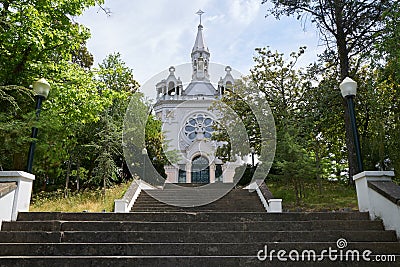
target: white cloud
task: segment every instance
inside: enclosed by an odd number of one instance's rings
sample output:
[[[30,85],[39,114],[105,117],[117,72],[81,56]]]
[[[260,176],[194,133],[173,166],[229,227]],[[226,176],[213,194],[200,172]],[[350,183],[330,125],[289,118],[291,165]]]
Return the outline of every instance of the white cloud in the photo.
[[[260,1],[258,0],[233,0],[231,5],[230,6],[230,13],[233,18],[238,24],[242,24],[247,25],[251,23],[256,17],[259,11],[260,7]]]

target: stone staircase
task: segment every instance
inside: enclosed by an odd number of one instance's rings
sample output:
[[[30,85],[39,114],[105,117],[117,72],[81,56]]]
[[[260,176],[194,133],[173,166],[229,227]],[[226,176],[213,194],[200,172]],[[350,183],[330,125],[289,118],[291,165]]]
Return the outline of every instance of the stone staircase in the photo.
[[[206,190],[195,190],[202,185],[200,184],[188,184],[182,187],[177,188],[174,184],[166,184],[163,190],[143,190],[140,196],[136,201],[131,211],[134,212],[215,212],[266,212],[256,193],[240,188],[235,188],[230,184],[218,184]],[[191,204],[193,199],[210,204],[194,207]],[[165,200],[169,203],[173,203],[175,205],[160,202],[159,200]],[[215,198],[219,199],[210,203],[209,202]],[[224,196],[223,192],[230,192]],[[223,198],[218,197],[222,194]]]
[[[174,189],[167,187],[163,190],[142,192],[133,207],[131,213],[80,213],[34,212],[19,213],[17,222],[3,222],[0,234],[0,266],[139,266],[305,266],[400,266],[400,246],[394,231],[384,231],[381,221],[370,221],[367,213],[351,212],[321,213],[266,213],[256,193],[241,189],[232,189],[229,194],[210,204],[198,207],[174,207],[153,199],[148,195],[167,194],[184,204],[190,195],[181,194],[178,198]],[[277,257],[277,250],[285,250],[288,254],[292,250],[297,250],[300,254],[306,250],[315,250],[317,255],[330,248],[337,250],[341,238],[340,246],[346,245],[342,250],[372,251],[370,258],[377,254],[397,255],[396,262],[378,262],[352,261],[342,262],[337,259],[333,262],[327,257],[321,257],[321,261],[312,261],[295,262],[287,258],[287,262],[280,261]],[[265,248],[270,252],[274,251],[273,257],[261,261],[257,258],[257,254],[263,256]]]

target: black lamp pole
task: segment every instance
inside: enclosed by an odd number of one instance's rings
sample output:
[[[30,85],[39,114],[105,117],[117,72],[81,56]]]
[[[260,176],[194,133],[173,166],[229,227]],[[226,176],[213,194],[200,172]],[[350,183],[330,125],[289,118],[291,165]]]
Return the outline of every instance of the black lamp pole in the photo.
[[[357,129],[355,113],[354,108],[354,98],[356,94],[357,88],[357,84],[355,81],[348,77],[346,77],[342,82],[340,85],[341,95],[345,98],[347,102],[350,120],[352,131],[353,139],[354,143],[357,162],[358,172],[363,172],[363,165],[362,161],[360,145],[358,131]]]
[[[33,161],[34,157],[34,153],[36,142],[35,138],[36,139],[37,138],[38,128],[34,126],[33,128],[32,126],[32,131],[31,138],[33,139],[31,142],[28,154],[27,168],[27,172],[31,173],[32,169]],[[44,102],[45,97],[40,95],[37,95],[36,98],[36,119],[38,122],[42,104],[43,100]]]
[[[50,90],[50,86],[48,82],[43,78],[41,78],[33,83],[33,90],[35,95],[36,101],[36,122],[37,120],[38,122],[41,109],[42,103],[46,98],[48,95]],[[35,146],[36,144],[36,140],[38,132],[38,128],[35,126],[33,127],[32,128],[32,132],[31,137],[32,139],[28,154],[27,167],[27,172],[31,173],[33,164]]]
[[[358,172],[363,172],[363,164],[361,154],[360,144],[359,140],[358,129],[357,129],[355,113],[354,108],[354,95],[348,95],[350,96],[346,96],[348,107],[350,119],[352,130],[356,155],[357,160]]]

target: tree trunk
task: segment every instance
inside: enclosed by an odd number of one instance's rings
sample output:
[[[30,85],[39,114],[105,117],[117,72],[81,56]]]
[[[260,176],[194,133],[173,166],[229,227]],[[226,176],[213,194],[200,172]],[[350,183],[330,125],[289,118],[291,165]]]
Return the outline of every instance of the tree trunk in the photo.
[[[296,206],[300,206],[299,187],[298,182],[296,178],[293,179],[293,180],[295,188],[296,204]]]
[[[345,78],[349,76],[349,53],[347,48],[346,35],[344,30],[343,19],[343,5],[341,0],[335,0],[335,19],[337,30],[337,34],[336,39],[340,68],[340,81],[344,80]],[[358,167],[356,163],[356,157],[354,141],[352,134],[352,129],[350,120],[348,107],[346,99],[343,99],[344,114],[346,142],[349,172],[349,181],[348,181],[350,185],[354,183],[352,178],[358,171]]]
[[[104,175],[103,178],[103,200],[105,200],[106,196],[106,175]]]
[[[78,158],[77,165],[77,176],[76,185],[76,189],[79,193],[80,187],[80,161]]]
[[[70,177],[71,167],[71,157],[70,155],[68,162],[67,169],[66,180],[65,184],[64,197],[67,198],[68,196],[68,190]]]

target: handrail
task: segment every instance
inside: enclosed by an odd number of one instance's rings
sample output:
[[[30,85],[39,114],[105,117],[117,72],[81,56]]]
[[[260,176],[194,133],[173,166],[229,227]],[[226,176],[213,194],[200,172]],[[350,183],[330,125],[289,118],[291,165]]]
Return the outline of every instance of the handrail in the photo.
[[[118,213],[129,212],[133,206],[141,191],[143,189],[151,190],[156,188],[155,187],[147,183],[142,180],[134,180],[122,198],[114,200],[114,212]]]
[[[270,191],[264,181],[259,179],[245,187],[244,189],[251,191],[255,190],[262,203],[264,207],[267,212],[282,212],[282,204],[281,206],[282,199],[275,199]]]

